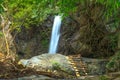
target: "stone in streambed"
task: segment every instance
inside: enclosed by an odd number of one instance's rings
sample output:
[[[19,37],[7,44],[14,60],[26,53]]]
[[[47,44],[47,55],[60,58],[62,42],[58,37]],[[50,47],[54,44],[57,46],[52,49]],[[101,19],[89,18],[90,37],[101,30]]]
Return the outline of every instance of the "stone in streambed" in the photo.
[[[17,63],[24,65],[22,66],[27,67],[35,69],[37,71],[50,70],[59,69],[64,71],[68,73],[73,73],[74,71],[74,70],[70,64],[71,63],[67,60],[66,56],[59,54],[44,54],[36,56],[35,56],[29,59],[22,59]]]

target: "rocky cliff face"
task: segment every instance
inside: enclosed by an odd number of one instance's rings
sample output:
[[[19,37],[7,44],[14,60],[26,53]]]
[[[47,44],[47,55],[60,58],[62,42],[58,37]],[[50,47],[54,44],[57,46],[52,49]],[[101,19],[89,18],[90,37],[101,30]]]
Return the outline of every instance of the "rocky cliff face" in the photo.
[[[61,34],[59,42],[58,51],[58,53],[65,54],[65,55],[74,54],[81,54],[82,56],[91,57],[97,57],[101,56],[104,57],[113,55],[114,51],[110,46],[112,41],[107,37],[105,37],[109,34],[110,30],[108,30],[109,27],[107,29],[106,25],[107,22],[104,17],[103,14],[104,8],[102,7],[104,6],[91,4],[89,8],[84,8],[84,7],[77,10],[77,12],[69,14],[71,15],[69,16],[62,21]],[[16,32],[13,33],[16,34],[15,40],[17,52],[19,54],[26,57],[30,57],[36,55],[44,53],[47,53],[49,48],[49,45],[51,34],[53,23],[54,16],[49,16],[42,24],[38,24],[38,26],[32,25],[31,26],[29,29],[22,27],[21,28],[21,32],[18,33]],[[107,26],[109,26],[110,25],[108,23]],[[87,11],[89,12],[86,12]]]
[[[66,54],[81,54],[82,56],[89,57],[99,57],[99,58],[103,57],[107,57],[113,55],[115,50],[112,48],[111,47],[111,43],[116,44],[116,42],[113,42],[110,38],[112,31],[112,29],[110,29],[112,23],[108,24],[109,20],[106,20],[104,15],[103,17],[104,11],[104,7],[102,5],[98,4],[91,4],[88,8],[84,7],[78,9],[77,12],[70,14],[70,16],[63,21],[62,29],[61,31],[62,33],[59,46],[59,52]]]
[[[13,36],[14,35],[16,34],[15,38],[15,42],[18,55],[21,55],[23,58],[23,56],[28,58],[39,54],[48,52],[49,45],[50,33],[52,25],[52,22],[49,22],[52,20],[48,20],[44,22],[46,23],[38,26],[33,26],[29,28],[21,27],[21,31],[19,32],[13,32]]]

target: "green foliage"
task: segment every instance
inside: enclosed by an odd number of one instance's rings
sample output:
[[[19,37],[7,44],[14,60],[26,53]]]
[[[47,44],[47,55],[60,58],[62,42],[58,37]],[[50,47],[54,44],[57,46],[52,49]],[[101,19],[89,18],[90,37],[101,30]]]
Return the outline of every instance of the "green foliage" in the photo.
[[[111,43],[109,47],[113,50],[115,50],[117,47],[118,35],[115,34],[113,35],[108,36],[111,41]]]
[[[61,69],[60,64],[57,62],[53,61],[52,64],[54,70],[58,70]]]
[[[105,76],[101,76],[100,75],[99,80],[108,80],[110,79]]]
[[[78,0],[62,0],[58,1],[57,5],[59,6],[60,12],[61,13],[65,15],[65,16],[68,15],[70,14],[68,13],[75,11],[77,7],[76,8],[77,5],[76,4],[80,1]]]
[[[24,25],[26,27],[30,27],[32,25],[38,25],[44,21],[50,14],[60,14],[64,16],[66,16],[70,14],[71,12],[75,12],[77,9],[79,5],[88,6],[85,4],[90,4],[95,2],[96,3],[100,3],[106,6],[105,8],[106,8],[105,14],[107,17],[107,18],[115,16],[117,20],[118,17],[116,15],[118,11],[118,9],[120,6],[120,1],[118,0],[0,0],[0,4],[1,2],[8,10],[7,14],[5,15],[13,22],[12,27],[12,29],[17,29],[18,31],[20,27]],[[2,9],[0,5],[0,12],[2,12]]]
[[[3,34],[0,30],[0,37],[4,36],[3,35]]]
[[[41,23],[43,21],[50,15],[47,15],[53,12],[53,10],[50,5],[48,0],[33,0],[35,1],[31,0],[6,0],[2,3],[7,6],[4,6],[8,8],[8,15],[11,20],[12,20],[13,24],[12,23],[12,28],[15,29],[20,30],[18,29],[22,26],[29,27],[32,25],[37,25]]]
[[[41,42],[41,43],[44,48],[48,48],[49,43],[47,39],[43,39]]]
[[[119,8],[120,7],[120,1],[119,0],[106,0],[105,4],[106,4],[106,8],[107,8],[106,14],[108,15],[109,18],[109,17],[114,15],[115,16],[117,14],[118,11],[117,11]],[[113,13],[115,13],[113,14]],[[108,13],[108,14],[107,13]]]
[[[117,51],[116,53],[109,62],[106,66],[108,69],[113,71],[119,69],[120,67],[120,51]]]
[[[73,71],[67,69],[61,66],[61,64],[59,64],[59,63],[55,61],[51,61],[53,69],[54,70],[56,70],[61,71],[59,70],[66,72],[70,74],[73,74]]]
[[[77,8],[80,8],[77,6],[82,5],[86,7],[93,3],[96,3],[94,4],[98,3],[102,4],[104,6],[105,10],[105,14],[107,19],[112,18],[110,17],[114,17],[118,18],[117,15],[119,10],[118,10],[120,7],[120,1],[118,0],[58,0],[57,5],[60,10],[60,12],[66,15],[69,15],[70,12],[73,12],[77,10]]]

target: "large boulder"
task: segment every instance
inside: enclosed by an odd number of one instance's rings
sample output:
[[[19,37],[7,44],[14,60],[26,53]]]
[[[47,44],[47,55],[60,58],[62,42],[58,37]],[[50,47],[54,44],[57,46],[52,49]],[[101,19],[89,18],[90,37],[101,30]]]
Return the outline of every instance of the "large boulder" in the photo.
[[[35,56],[29,59],[22,59],[17,63],[24,65],[22,66],[27,67],[35,69],[37,71],[46,71],[51,70],[49,71],[53,70],[52,71],[59,69],[57,70],[61,70],[68,73],[73,73],[74,71],[74,70],[66,56],[59,54],[43,54],[41,55]]]

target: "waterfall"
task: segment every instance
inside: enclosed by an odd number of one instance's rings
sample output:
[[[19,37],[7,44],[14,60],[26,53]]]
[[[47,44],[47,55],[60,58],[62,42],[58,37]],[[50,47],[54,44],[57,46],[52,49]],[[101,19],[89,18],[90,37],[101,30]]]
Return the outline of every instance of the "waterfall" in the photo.
[[[55,16],[53,25],[51,38],[50,43],[49,50],[49,54],[55,54],[57,52],[57,48],[60,35],[60,31],[61,23],[61,16]]]

